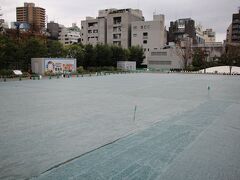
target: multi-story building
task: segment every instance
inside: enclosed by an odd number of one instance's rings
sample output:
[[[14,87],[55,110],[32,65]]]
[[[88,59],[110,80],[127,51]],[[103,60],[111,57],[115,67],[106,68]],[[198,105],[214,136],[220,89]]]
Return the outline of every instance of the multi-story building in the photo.
[[[197,44],[204,44],[205,42],[203,28],[201,24],[197,24],[195,27],[196,36],[196,40]]]
[[[232,26],[231,30],[232,28],[231,35],[231,43],[240,43],[240,10],[239,8],[239,13],[233,14],[232,17]]]
[[[211,29],[207,29],[204,31],[203,32],[205,43],[211,43],[216,42],[216,33]]]
[[[140,21],[132,22],[131,33],[132,31],[131,40],[131,45],[133,46],[137,46],[137,45],[141,46],[144,50],[145,54],[145,59],[143,63],[143,64],[147,64],[147,60],[149,55],[151,51],[156,50],[160,50],[167,42],[167,33],[165,27],[165,20],[164,15],[154,15],[153,17],[153,21]]]
[[[228,44],[232,42],[232,25],[231,23],[227,30],[226,43],[228,43]]]
[[[58,40],[59,34],[59,29],[60,31],[59,24],[54,22],[55,21],[49,21],[51,22],[47,23],[47,31],[49,34],[49,39],[56,40]]]
[[[81,41],[80,29],[77,27],[75,23],[74,22],[72,26],[73,27],[67,28],[62,25],[59,26],[59,35],[58,40],[64,45],[69,45],[73,44],[78,43]]]
[[[193,39],[193,44],[202,44],[204,43],[204,39],[203,35],[202,26],[198,24],[197,26],[195,23],[195,21],[190,18],[186,18],[188,19],[180,19],[174,22],[170,22],[169,33],[168,42],[173,42],[178,43],[182,41],[182,39],[186,37],[187,36]]]
[[[107,37],[106,30],[106,18],[104,17],[99,17],[95,18],[91,17],[86,17],[86,20],[82,21],[81,24],[81,38],[82,36],[81,42],[84,44],[90,44],[95,45],[99,43],[102,44],[106,44],[106,35]]]
[[[35,7],[35,4],[33,3],[24,3],[24,7],[17,7],[16,10],[16,16],[17,22],[22,23],[26,23],[30,24],[32,30],[36,31],[40,31],[45,28],[45,9],[40,7]]]
[[[218,61],[222,54],[223,54],[224,50],[223,43],[221,42],[205,42],[204,44],[200,44],[194,45],[192,47],[193,52],[194,50],[194,49],[198,48],[199,50],[199,48],[204,52],[206,56],[206,60],[209,62],[216,61]]]
[[[122,46],[124,48],[129,48],[131,45],[131,23],[137,21],[144,21],[144,18],[142,14],[142,11],[138,9],[120,9],[118,10],[114,10],[110,11],[107,15],[107,43],[110,44]]]
[[[90,44],[95,45],[99,43],[102,44],[109,44],[120,45],[124,48],[127,48],[131,46],[131,23],[135,21],[143,21],[144,19],[142,15],[142,11],[137,9],[106,9],[104,10],[100,10],[97,18],[90,17],[86,17],[86,20],[82,21],[81,24],[81,31],[82,43],[85,44]]]

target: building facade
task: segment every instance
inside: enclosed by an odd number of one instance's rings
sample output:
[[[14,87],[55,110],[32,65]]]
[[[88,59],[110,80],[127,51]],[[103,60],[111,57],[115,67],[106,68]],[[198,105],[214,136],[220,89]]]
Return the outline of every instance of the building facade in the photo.
[[[124,47],[122,48],[127,48],[131,46],[131,23],[135,21],[143,21],[144,19],[142,15],[142,11],[137,9],[105,9],[103,10],[99,10],[98,15],[99,16],[95,18],[93,17],[86,17],[86,20],[82,21],[81,22],[81,40],[83,44],[93,44],[91,45],[101,44],[118,45]]]
[[[22,23],[28,23],[31,27],[32,30],[36,31],[40,31],[44,29],[45,27],[45,9],[40,7],[35,7],[35,4],[33,3],[24,3],[24,7],[17,7],[16,10],[16,16],[17,22]]]
[[[64,45],[69,45],[79,43],[81,42],[81,37],[80,33],[81,35],[80,29],[75,25],[77,24],[73,23],[72,27],[67,28],[62,25],[60,25],[59,30],[59,35],[58,40]]]
[[[159,50],[155,50],[151,51],[149,56],[148,59],[148,63],[147,65],[148,69],[153,70],[161,71],[180,70],[184,68],[184,61],[181,55],[181,50],[176,47],[175,45],[170,45],[172,46],[167,46]]]
[[[212,30],[214,29],[207,29],[204,31],[203,32],[205,43],[212,43],[216,42],[216,33]]]
[[[141,46],[144,50],[145,54],[145,59],[143,63],[143,64],[147,64],[147,60],[149,55],[151,51],[156,50],[160,50],[167,42],[167,33],[165,27],[165,20],[164,15],[154,15],[153,17],[153,21],[140,21],[132,22],[131,31],[132,32],[131,37],[131,45],[133,46],[137,46],[137,45]]]
[[[204,53],[205,55],[206,53],[206,61],[210,62],[217,61],[218,61],[222,54],[223,54],[224,50],[223,43],[221,42],[207,42],[203,44],[193,45],[192,48],[193,52],[195,50],[193,49],[200,48]]]
[[[99,43],[100,44],[106,44],[107,40],[106,24],[107,24],[106,20],[106,16],[101,16],[103,17],[92,18],[94,17],[86,17],[86,20],[82,21],[81,22],[81,42],[86,45],[86,44],[90,44],[95,45]]]
[[[227,30],[226,39],[226,43],[231,43],[232,41],[232,25],[231,23]]]
[[[200,24],[196,24],[195,21],[190,18],[185,18],[187,19],[180,19],[176,21],[172,22],[170,22],[169,33],[168,38],[168,42],[180,43],[178,42],[182,41],[182,39],[186,37],[186,36],[192,38],[193,42],[193,44],[202,44],[206,41],[204,41],[204,36],[203,32],[202,27]]]
[[[144,21],[144,18],[142,14],[142,11],[138,9],[120,9],[118,10],[113,10],[108,13],[107,18],[107,43],[110,44],[121,46],[124,48],[129,48],[131,45],[131,23],[137,21]]]
[[[231,29],[232,27],[231,36],[231,43],[240,43],[240,10],[239,8],[239,12],[235,14],[232,15],[232,25]]]
[[[54,22],[55,21],[49,21],[51,22],[47,23],[47,31],[49,34],[49,38],[53,40],[58,40],[60,27],[59,28],[59,24]]]

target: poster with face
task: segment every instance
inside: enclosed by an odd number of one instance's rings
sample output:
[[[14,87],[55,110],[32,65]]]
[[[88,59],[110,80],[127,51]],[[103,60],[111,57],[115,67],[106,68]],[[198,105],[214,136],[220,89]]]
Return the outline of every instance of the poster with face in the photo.
[[[67,73],[75,71],[76,66],[75,64],[75,60],[71,59],[46,59],[45,62],[45,72],[52,73],[65,73],[65,72]]]

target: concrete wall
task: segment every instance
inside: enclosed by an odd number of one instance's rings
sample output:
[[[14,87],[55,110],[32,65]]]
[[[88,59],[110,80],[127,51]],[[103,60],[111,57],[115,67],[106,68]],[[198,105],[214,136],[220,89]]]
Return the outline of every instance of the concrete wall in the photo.
[[[31,69],[33,73],[44,75],[45,70],[44,69],[44,58],[31,58]]]
[[[148,60],[148,68],[150,69],[164,71],[164,70],[177,69],[182,69],[183,67],[183,61],[180,55],[179,56],[179,52],[175,47],[171,47],[167,49],[155,50],[157,51],[151,51]]]

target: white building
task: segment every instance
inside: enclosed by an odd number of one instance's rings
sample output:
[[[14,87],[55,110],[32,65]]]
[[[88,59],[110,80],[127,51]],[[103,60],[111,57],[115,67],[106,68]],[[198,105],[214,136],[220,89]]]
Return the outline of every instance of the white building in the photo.
[[[80,30],[76,25],[77,24],[73,24],[72,26],[73,27],[67,28],[62,25],[59,26],[60,32],[59,30],[59,35],[58,40],[64,45],[70,45],[75,43],[79,43],[81,39]]]
[[[204,31],[203,32],[205,43],[211,43],[216,42],[216,33],[211,29],[207,29]]]
[[[75,72],[76,70],[76,59],[68,58],[32,58],[31,61],[31,66],[32,72],[42,75],[43,75],[46,73],[51,73],[55,74],[56,73],[60,73]]]
[[[138,45],[144,48],[145,56],[146,57],[143,63],[143,64],[147,64],[148,57],[151,51],[155,50],[159,50],[164,47],[167,41],[167,33],[165,27],[165,20],[164,15],[154,15],[152,21],[140,21],[132,22],[132,26],[131,29],[132,33],[131,38],[131,42],[132,46],[134,46]]]
[[[195,27],[196,32],[196,36],[197,44],[204,44],[205,42],[203,30],[203,28],[201,24],[197,24]]]
[[[148,69],[153,70],[164,71],[168,71],[172,69],[183,69],[184,67],[183,57],[181,55],[181,50],[177,49],[175,45],[170,45],[172,46],[166,46],[162,49],[158,50],[154,50],[150,52],[147,65]]]

